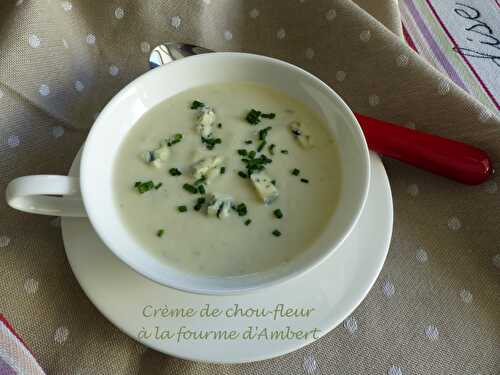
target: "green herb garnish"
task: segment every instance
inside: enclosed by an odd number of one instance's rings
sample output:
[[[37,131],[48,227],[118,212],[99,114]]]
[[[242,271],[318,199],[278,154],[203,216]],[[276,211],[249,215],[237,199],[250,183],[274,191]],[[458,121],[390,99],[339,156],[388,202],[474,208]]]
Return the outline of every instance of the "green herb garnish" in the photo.
[[[281,232],[278,230],[273,230],[272,234],[276,237],[280,237],[281,236]]]
[[[280,152],[283,154],[288,154],[288,150],[284,149],[283,148]]]
[[[166,142],[168,147],[170,147],[178,143],[183,139],[183,135],[181,133],[177,133],[167,139]]]
[[[150,181],[143,182],[139,181],[135,182],[134,186],[139,193],[142,194],[155,188],[153,181],[149,180]]]
[[[218,123],[217,127],[220,128],[222,128],[222,124],[220,123]]]
[[[267,143],[265,140],[263,141],[259,144],[259,145],[257,149],[258,152],[261,152]]]
[[[164,184],[160,182],[161,183],[159,183],[153,187],[155,188],[153,189],[157,190]]]
[[[265,165],[270,163],[273,161],[262,153],[258,158],[255,158],[256,153],[253,150],[248,153],[248,158],[244,158],[240,160],[246,164],[247,172],[248,176],[255,172],[261,171],[265,169]]]
[[[248,144],[252,144],[254,142],[251,140],[246,140],[244,143],[248,145]]]
[[[203,205],[206,201],[207,200],[203,197],[199,197],[201,198],[198,198],[194,207],[195,212],[196,211],[200,211]]]
[[[179,169],[175,168],[170,168],[169,171],[170,175],[175,176],[181,176],[182,174],[182,173]]]
[[[275,153],[274,151],[275,147],[275,144],[271,144],[268,148],[269,153],[272,155],[276,154]]]
[[[194,183],[195,186],[197,186],[205,182],[206,181],[206,177],[204,176],[200,177],[202,178],[197,179]]]
[[[273,211],[275,217],[279,219],[281,219],[283,216],[283,214],[281,210],[279,209],[277,209]]]
[[[224,174],[226,171],[226,167],[221,167],[220,170],[220,174]]]
[[[249,123],[253,125],[260,123],[261,119],[262,118],[273,119],[277,116],[273,113],[269,113],[267,114],[257,110],[253,109],[251,109],[247,115],[245,120]]]
[[[248,155],[247,154],[247,150],[243,149],[238,149],[237,151],[239,155],[244,156]]]
[[[244,225],[248,226],[252,221],[251,219],[247,219],[244,223]]]
[[[165,232],[165,230],[163,229],[159,229],[156,234],[157,236],[161,238]]]
[[[193,194],[196,194],[198,191],[197,187],[194,186],[190,184],[186,183],[182,186],[183,188],[183,189]]]
[[[301,178],[300,181],[304,183],[309,183],[309,180],[304,178]]]
[[[248,176],[245,172],[241,171],[240,172],[239,170],[238,175],[243,178],[247,178]]]
[[[183,213],[187,211],[187,209],[188,211],[187,206],[183,205],[179,206],[177,208],[179,212]]]
[[[222,142],[220,138],[209,138],[201,137],[202,143],[206,144],[206,146],[208,150],[212,150],[217,144],[221,144]]]
[[[206,192],[204,185],[203,186],[202,184],[198,186],[198,193],[201,194],[205,194]]]
[[[292,175],[297,176],[300,174],[300,170],[296,168],[294,168],[291,172]]]
[[[190,108],[192,109],[196,109],[200,108],[205,107],[205,104],[199,101],[195,100],[196,101],[193,101]]]
[[[245,216],[247,213],[248,212],[245,203],[241,203],[235,207],[235,209],[237,212],[239,216]]]
[[[273,127],[267,127],[263,129],[262,129],[258,132],[258,136],[259,140],[265,140],[268,134],[269,130],[273,129],[271,128]]]
[[[271,183],[276,186],[276,180],[272,180]]]

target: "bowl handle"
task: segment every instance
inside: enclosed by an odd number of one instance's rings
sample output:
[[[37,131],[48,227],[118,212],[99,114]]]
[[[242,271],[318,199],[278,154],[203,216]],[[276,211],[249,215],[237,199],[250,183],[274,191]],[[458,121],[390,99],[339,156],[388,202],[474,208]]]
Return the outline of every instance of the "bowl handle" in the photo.
[[[6,201],[11,207],[24,212],[46,215],[72,217],[87,217],[81,197],[79,183],[79,179],[73,177],[53,175],[34,175],[17,178],[10,182],[6,190]]]

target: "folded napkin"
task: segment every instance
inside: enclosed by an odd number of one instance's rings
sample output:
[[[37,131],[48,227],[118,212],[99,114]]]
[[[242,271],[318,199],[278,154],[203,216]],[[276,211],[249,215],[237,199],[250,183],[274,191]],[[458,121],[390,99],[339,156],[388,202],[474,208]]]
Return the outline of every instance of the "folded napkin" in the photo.
[[[500,163],[500,123],[497,107],[469,66],[476,58],[453,52],[454,44],[434,14],[455,13],[457,3],[483,7],[494,0],[401,1],[405,25],[403,30],[396,0],[201,0],[175,1],[19,0],[0,3],[0,152],[0,190],[15,176],[43,173],[66,173],[97,113],[118,90],[148,69],[147,57],[152,48],[163,41],[180,40],[222,51],[245,51],[277,57],[308,69],[333,87],[356,112],[473,144],[487,150],[495,163]],[[381,276],[365,300],[344,323],[318,341],[298,351],[272,360],[236,366],[199,364],[169,357],[148,349],[121,333],[96,311],[80,289],[65,258],[57,219],[14,212],[0,200],[0,310],[17,321],[15,326],[32,349],[44,369],[51,374],[373,374],[492,374],[500,371],[500,203],[497,177],[482,186],[467,187],[392,160],[385,160],[394,200],[395,222],[392,245]],[[490,90],[498,84],[498,69],[493,66],[475,66],[476,73]],[[492,19],[495,9],[489,5],[480,11],[489,28],[476,25],[476,29],[499,36],[498,17]],[[471,21],[464,14],[441,20],[448,30],[451,22],[469,29]],[[403,41],[404,31],[418,53]]]
[[[14,375],[18,374],[35,375],[43,375],[45,374],[29,350],[10,324],[1,313],[0,315],[0,375]]]

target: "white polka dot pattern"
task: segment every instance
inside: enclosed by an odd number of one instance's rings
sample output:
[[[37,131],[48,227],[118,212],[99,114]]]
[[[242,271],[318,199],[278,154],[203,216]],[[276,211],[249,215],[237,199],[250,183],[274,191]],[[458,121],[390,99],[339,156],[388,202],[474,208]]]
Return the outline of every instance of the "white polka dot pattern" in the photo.
[[[465,289],[461,289],[459,293],[461,299],[464,303],[469,304],[471,303],[473,299],[473,295],[472,294],[469,290]]]
[[[407,192],[410,196],[415,197],[419,194],[419,187],[415,184],[410,184],[407,189]]]
[[[171,26],[175,28],[175,29],[179,29],[181,25],[182,21],[181,17],[179,16],[173,16],[171,19]]]
[[[39,88],[39,94],[42,96],[48,96],[50,93],[50,87],[46,84],[41,84]]]
[[[96,36],[94,34],[90,33],[86,36],[86,43],[90,45],[94,45],[96,42]]]
[[[143,53],[147,53],[149,52],[151,48],[150,49],[150,44],[148,42],[145,41],[141,42],[140,47],[140,48]]]
[[[76,80],[78,81],[75,81],[74,86],[75,90],[79,92],[83,92],[84,88],[85,90],[85,85],[80,80]]]
[[[451,217],[448,221],[448,226],[450,230],[455,231],[459,230],[461,227],[461,221],[456,217]]]
[[[54,138],[60,138],[64,133],[64,128],[61,126],[56,126],[52,128],[51,131]]]
[[[371,32],[369,30],[365,30],[360,33],[360,40],[364,42],[368,42],[371,38]]]
[[[254,19],[258,17],[260,14],[259,10],[255,8],[253,9],[249,12],[249,16]]]
[[[119,7],[117,7],[114,12],[114,15],[116,19],[122,19],[124,17],[125,13],[123,8]]]
[[[30,34],[28,37],[28,41],[29,45],[33,48],[37,48],[40,47],[41,43],[41,41],[38,35],[34,34]]]
[[[426,250],[422,248],[418,248],[416,252],[416,258],[419,263],[426,263],[428,260],[428,255]]]
[[[378,95],[377,95],[374,94],[369,96],[369,102],[370,106],[374,107],[378,105],[380,103],[380,99]]]
[[[62,326],[57,328],[54,334],[54,341],[59,344],[64,344],[67,339],[69,335],[69,331],[67,327]]]
[[[10,135],[7,140],[7,143],[9,147],[14,148],[20,145],[20,140],[18,136],[16,135]]]
[[[111,65],[109,68],[109,74],[113,76],[117,76],[119,73],[119,68],[115,65]]]
[[[393,283],[387,280],[383,282],[382,289],[383,293],[387,298],[391,298],[395,293],[395,287]]]
[[[344,328],[349,332],[347,333],[353,334],[357,332],[358,330],[358,323],[355,317],[351,316],[345,320],[343,324]]]
[[[10,243],[10,238],[4,235],[0,236],[0,248],[2,248],[7,247]]]
[[[32,278],[30,278],[25,281],[24,288],[27,294],[32,294],[36,293],[38,289],[39,283],[38,281]]]
[[[305,52],[305,57],[310,60],[314,58],[315,55],[315,51],[311,48],[307,48]]]
[[[425,332],[425,336],[431,341],[433,341],[437,340],[439,336],[439,332],[437,328],[438,327],[432,326],[434,325],[430,325],[426,327],[424,331]]]
[[[224,33],[224,39],[228,41],[232,40],[233,36],[232,32],[228,30],[225,30]]]
[[[341,82],[344,81],[347,75],[344,71],[340,70],[341,71],[337,71],[336,76],[337,81]]]
[[[337,14],[335,9],[331,9],[327,11],[325,15],[326,20],[331,21],[332,21],[336,18]]]
[[[387,375],[403,375],[401,368],[393,365],[393,366],[390,367],[387,372]]]
[[[318,374],[318,366],[316,361],[313,355],[309,354],[310,355],[305,356],[303,362],[303,368],[306,375],[314,375]]]

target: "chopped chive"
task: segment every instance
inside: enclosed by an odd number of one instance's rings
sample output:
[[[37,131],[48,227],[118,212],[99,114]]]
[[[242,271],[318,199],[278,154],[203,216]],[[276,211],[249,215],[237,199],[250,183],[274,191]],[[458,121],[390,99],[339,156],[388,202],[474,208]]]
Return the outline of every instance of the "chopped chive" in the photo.
[[[208,150],[212,150],[215,146],[215,145],[223,143],[221,142],[223,141],[219,138],[209,138],[201,137],[202,143],[204,143],[206,146]]]
[[[222,128],[222,124],[220,123],[218,123],[217,127],[220,128]]]
[[[271,128],[273,127],[267,127],[263,129],[262,129],[258,132],[258,136],[259,140],[265,140],[268,134],[269,130],[273,129]]]
[[[170,168],[169,171],[170,175],[174,176],[178,176],[182,175],[182,173],[179,169],[175,168]]]
[[[255,157],[256,154],[257,153],[253,150],[249,152],[248,156],[252,159]]]
[[[154,187],[155,190],[157,190],[163,185],[161,182],[156,185]]]
[[[300,174],[300,170],[296,168],[294,168],[291,172],[292,175],[297,176]]]
[[[262,114],[261,117],[269,119],[273,119],[277,116],[276,115],[275,113],[270,113],[266,114]]]
[[[280,237],[281,236],[281,232],[278,230],[273,230],[272,234],[276,237]]]
[[[283,154],[288,154],[288,150],[284,149],[283,148],[280,152]]]
[[[186,183],[182,186],[183,188],[183,189],[193,194],[196,194],[198,191],[196,187],[190,184]]]
[[[239,155],[244,156],[248,155],[247,154],[247,150],[243,149],[238,149],[237,151]]]
[[[199,185],[198,188],[198,193],[201,194],[205,194],[206,192],[204,185]]]
[[[183,213],[187,211],[187,209],[188,211],[187,206],[183,205],[179,206],[177,208],[179,212]]]
[[[277,209],[273,211],[274,214],[276,218],[281,219],[283,216],[283,214],[281,210],[279,209]]]
[[[199,197],[201,198],[198,198],[194,207],[195,212],[196,211],[200,211],[203,205],[206,201],[207,200],[203,197]]]
[[[276,186],[276,180],[272,180],[271,183]]]
[[[183,135],[181,133],[177,133],[172,136],[169,137],[166,141],[168,147],[170,147],[178,143],[183,139]]]
[[[196,109],[200,108],[205,107],[205,104],[199,101],[195,100],[192,103],[190,108],[192,109]]]
[[[220,174],[224,174],[226,170],[226,167],[221,167],[220,170]]]
[[[240,203],[235,209],[237,212],[239,216],[245,216],[247,213],[248,212],[245,203]]]
[[[275,144],[271,144],[268,148],[269,153],[272,155],[276,154],[275,153],[274,151],[275,147]]]
[[[146,192],[156,188],[154,183],[152,182],[154,181],[148,180],[150,181],[143,182],[139,181],[135,182],[134,187],[140,194],[142,194]],[[160,185],[161,187],[161,182]]]
[[[240,172],[239,170],[238,175],[243,178],[247,178],[248,176],[245,172],[241,171]]]
[[[194,183],[195,186],[197,186],[205,182],[206,178],[205,176],[200,177],[202,178],[197,179]]]
[[[252,221],[251,219],[247,219],[244,223],[244,225],[248,226]]]
[[[257,149],[258,152],[261,152],[263,148],[264,148],[267,143],[265,140],[261,142]]]
[[[159,229],[156,234],[157,236],[161,238],[163,235],[165,231],[164,229]]]
[[[309,180],[304,178],[301,178],[300,181],[304,183],[309,183]]]
[[[246,140],[244,143],[248,145],[248,144],[252,144],[254,142],[251,140]]]

